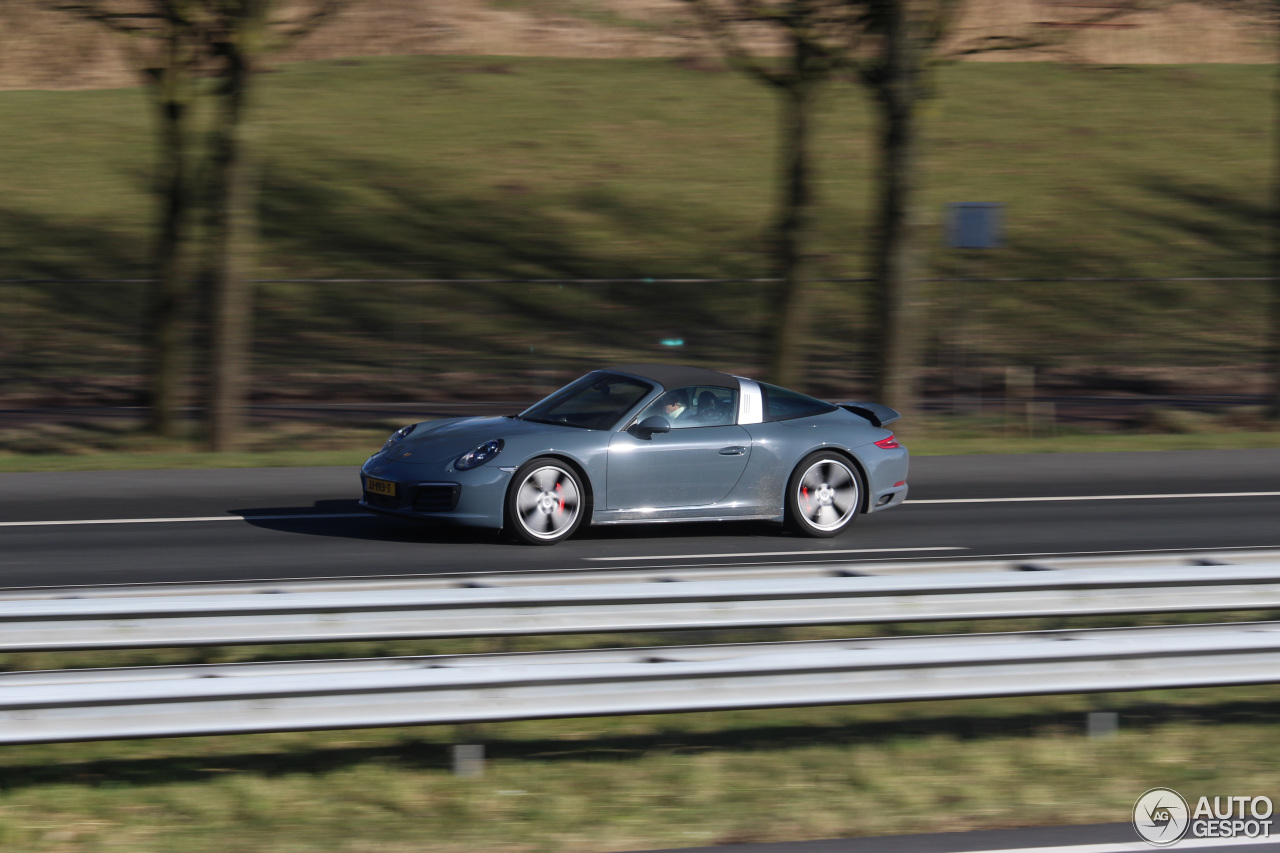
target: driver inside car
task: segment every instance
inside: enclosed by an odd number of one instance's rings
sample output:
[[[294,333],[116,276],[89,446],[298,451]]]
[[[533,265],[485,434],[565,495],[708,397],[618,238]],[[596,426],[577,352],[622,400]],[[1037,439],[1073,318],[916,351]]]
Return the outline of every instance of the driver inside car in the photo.
[[[676,389],[663,396],[663,413],[666,418],[673,422],[687,415],[689,411],[689,403],[688,392],[683,389]]]

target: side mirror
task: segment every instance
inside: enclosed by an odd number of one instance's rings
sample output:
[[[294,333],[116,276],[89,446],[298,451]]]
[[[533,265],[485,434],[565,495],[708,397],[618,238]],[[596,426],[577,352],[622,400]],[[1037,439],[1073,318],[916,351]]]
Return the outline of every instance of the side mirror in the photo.
[[[671,426],[669,421],[664,417],[658,415],[654,415],[647,418],[632,428],[632,432],[642,438],[651,438],[654,433],[667,433],[671,431]]]

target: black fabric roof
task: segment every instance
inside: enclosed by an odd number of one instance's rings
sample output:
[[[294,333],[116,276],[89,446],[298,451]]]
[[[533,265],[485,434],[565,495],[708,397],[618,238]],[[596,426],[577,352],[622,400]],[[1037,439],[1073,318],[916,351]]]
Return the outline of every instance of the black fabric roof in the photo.
[[[666,390],[693,385],[709,385],[739,389],[739,380],[731,375],[703,368],[661,364],[629,364],[600,369],[615,372],[630,374],[656,382]]]

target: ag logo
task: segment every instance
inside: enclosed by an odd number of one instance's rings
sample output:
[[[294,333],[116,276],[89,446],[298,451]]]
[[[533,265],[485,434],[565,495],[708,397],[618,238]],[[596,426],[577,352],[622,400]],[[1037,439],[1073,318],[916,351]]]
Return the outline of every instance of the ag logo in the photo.
[[[1163,847],[1176,843],[1186,835],[1190,822],[1190,813],[1186,800],[1179,794],[1170,788],[1154,788],[1145,792],[1135,803],[1132,816],[1133,826],[1140,837],[1150,844]]]

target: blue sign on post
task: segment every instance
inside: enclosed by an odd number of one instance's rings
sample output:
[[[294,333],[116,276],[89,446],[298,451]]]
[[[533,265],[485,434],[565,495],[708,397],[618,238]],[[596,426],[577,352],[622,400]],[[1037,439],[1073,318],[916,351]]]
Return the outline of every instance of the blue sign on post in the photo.
[[[949,248],[970,249],[991,249],[1000,247],[1002,236],[1002,203],[954,203],[949,205],[947,239]]]

